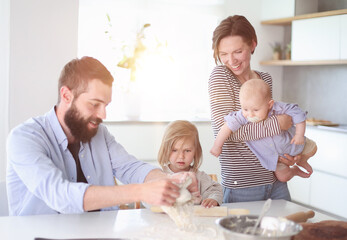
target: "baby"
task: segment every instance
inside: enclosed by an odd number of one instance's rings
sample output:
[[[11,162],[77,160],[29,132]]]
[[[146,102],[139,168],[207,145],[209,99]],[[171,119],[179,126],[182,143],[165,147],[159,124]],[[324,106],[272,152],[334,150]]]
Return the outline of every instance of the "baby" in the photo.
[[[317,150],[315,142],[305,137],[306,119],[306,113],[301,110],[296,104],[292,104],[280,102],[276,102],[272,99],[270,87],[262,79],[250,79],[243,84],[240,90],[240,97],[241,110],[231,113],[225,117],[225,122],[220,130],[210,151],[212,155],[217,157],[221,154],[223,145],[230,135],[243,125],[264,120],[270,116],[274,115],[285,114],[291,116],[294,124],[289,130],[283,132],[279,135],[246,142],[246,143],[259,160],[262,166],[267,169],[275,172],[276,178],[284,183],[296,175],[306,178],[310,176],[313,171],[311,166],[307,163],[307,159],[315,154]],[[278,162],[279,155],[287,154],[294,156],[300,154],[308,156],[303,158],[296,164],[307,170],[308,174],[300,170],[298,166],[290,167],[284,164]]]

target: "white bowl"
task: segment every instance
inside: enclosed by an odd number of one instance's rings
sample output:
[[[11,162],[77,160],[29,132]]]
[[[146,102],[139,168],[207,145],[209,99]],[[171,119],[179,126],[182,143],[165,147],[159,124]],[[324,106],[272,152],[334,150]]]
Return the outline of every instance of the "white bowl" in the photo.
[[[237,239],[244,240],[242,239],[248,240],[252,239],[257,240],[290,240],[292,236],[298,234],[302,229],[301,225],[289,220],[283,218],[267,217],[263,217],[260,226],[258,227],[255,236],[250,233],[254,226],[257,220],[258,216],[254,215],[242,215],[240,216],[230,216],[222,218],[216,220],[216,224],[222,229],[226,240],[233,240]]]

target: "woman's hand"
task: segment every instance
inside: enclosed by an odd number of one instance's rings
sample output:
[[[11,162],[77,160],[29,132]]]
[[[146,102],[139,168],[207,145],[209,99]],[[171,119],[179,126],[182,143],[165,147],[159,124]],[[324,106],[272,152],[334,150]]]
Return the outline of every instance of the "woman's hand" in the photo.
[[[307,163],[307,159],[310,158],[310,157],[304,154],[299,154],[293,157],[293,156],[286,154],[284,154],[285,157],[280,156],[278,160],[280,162],[290,167],[296,164],[293,168],[296,168],[296,174],[294,174],[302,177],[305,178],[309,178],[313,171],[311,166]]]
[[[286,154],[285,153],[283,158],[283,156],[279,156],[279,157],[278,161],[288,166],[292,166],[300,160],[302,156],[300,155],[302,154],[299,154],[293,157],[293,156]]]
[[[299,154],[295,156],[292,156],[288,154],[284,154],[284,158],[283,156],[279,156],[279,157],[278,161],[288,166],[292,166],[296,163],[301,162],[307,162],[307,158],[308,160],[310,157],[310,156],[302,154]]]
[[[287,130],[293,125],[292,118],[291,116],[284,114],[280,114],[282,115],[276,115],[278,122],[280,126],[280,129],[285,131],[286,130]]]

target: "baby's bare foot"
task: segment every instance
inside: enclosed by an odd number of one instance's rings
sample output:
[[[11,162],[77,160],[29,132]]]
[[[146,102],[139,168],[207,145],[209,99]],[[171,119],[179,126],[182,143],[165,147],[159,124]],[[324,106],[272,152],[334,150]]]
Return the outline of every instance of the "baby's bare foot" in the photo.
[[[301,170],[300,170],[298,166],[293,166],[292,168],[291,166],[291,170],[295,173],[293,174],[301,177],[304,178],[309,178],[313,171],[311,167],[311,171],[308,172],[310,173],[306,173]]]
[[[297,165],[302,167],[308,172],[311,174],[312,174],[313,170],[309,163],[307,162],[310,157],[314,156],[317,151],[317,146],[315,146],[315,147],[311,152],[304,154],[302,154],[302,158],[297,162]]]
[[[309,158],[315,155],[317,151],[317,146],[315,146],[313,150],[311,152],[303,154],[302,155],[301,159],[296,163],[299,165],[298,163],[300,163],[307,162]]]
[[[310,174],[312,174],[313,170],[311,166],[311,165],[306,162],[300,163],[302,162],[296,164],[301,167],[302,167]]]

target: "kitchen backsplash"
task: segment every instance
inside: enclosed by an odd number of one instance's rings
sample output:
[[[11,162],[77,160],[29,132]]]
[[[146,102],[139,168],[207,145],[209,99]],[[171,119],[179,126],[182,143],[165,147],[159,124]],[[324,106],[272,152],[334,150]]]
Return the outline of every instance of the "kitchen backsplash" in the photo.
[[[308,117],[312,117],[327,120],[341,124],[347,124],[347,65],[335,65],[333,66],[306,66],[284,67],[283,70],[283,76],[282,101],[289,102],[298,103],[302,109],[308,111]]]

